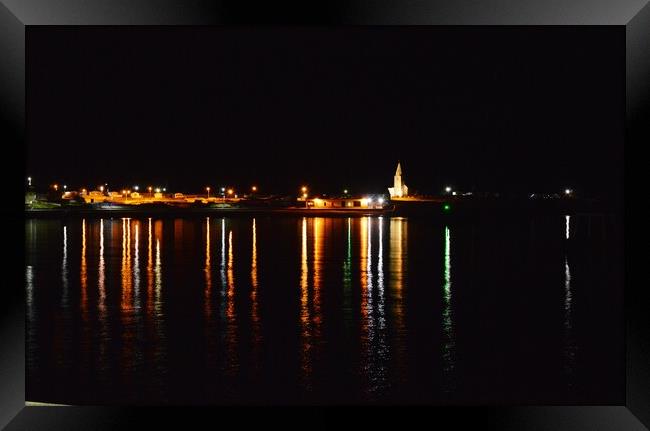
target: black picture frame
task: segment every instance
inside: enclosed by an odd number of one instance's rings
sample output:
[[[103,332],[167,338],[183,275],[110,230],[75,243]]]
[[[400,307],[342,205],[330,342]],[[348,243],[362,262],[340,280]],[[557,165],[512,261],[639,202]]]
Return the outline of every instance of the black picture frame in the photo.
[[[0,140],[5,150],[14,149],[16,153],[5,152],[2,183],[9,191],[5,195],[15,206],[2,206],[5,231],[3,239],[20,250],[23,246],[24,219],[21,193],[25,174],[17,159],[24,158],[26,129],[25,106],[25,34],[30,26],[57,25],[407,25],[610,25],[620,27],[626,36],[626,105],[625,172],[634,148],[650,142],[650,5],[644,0],[620,0],[613,2],[594,0],[551,2],[540,0],[439,0],[399,2],[384,1],[316,1],[290,5],[282,2],[255,3],[200,0],[185,2],[166,0],[125,0],[89,2],[81,0],[2,0],[0,8]],[[626,228],[625,245],[626,364],[626,401],[622,406],[505,406],[448,408],[438,407],[413,408],[395,413],[390,409],[365,408],[354,419],[368,425],[383,423],[388,419],[416,419],[428,424],[453,423],[456,428],[479,425],[483,428],[506,429],[566,430],[570,429],[639,430],[650,428],[650,318],[645,309],[649,297],[645,283],[631,283],[631,236]],[[9,430],[28,429],[75,429],[152,428],[157,423],[181,426],[215,420],[214,409],[105,408],[95,407],[25,407],[25,305],[22,255],[18,252],[1,260],[4,277],[0,309],[0,426]],[[338,426],[338,420],[349,414],[349,410],[302,409],[300,419],[285,410],[265,409],[263,414],[242,414],[240,408],[219,408],[219,421],[236,419],[248,424],[252,419],[267,423],[283,420]],[[624,206],[626,223],[630,210],[627,197]]]

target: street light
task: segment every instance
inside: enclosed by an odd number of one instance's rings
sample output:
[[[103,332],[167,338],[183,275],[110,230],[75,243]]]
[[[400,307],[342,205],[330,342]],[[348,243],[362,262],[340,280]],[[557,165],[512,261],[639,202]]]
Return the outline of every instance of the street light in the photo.
[[[257,187],[256,186],[252,186],[251,188],[252,192],[256,192],[257,191]]]
[[[33,185],[31,184],[32,178],[30,177],[27,178],[28,182],[28,186],[29,186]]]
[[[137,185],[135,185],[134,188],[135,191],[138,191],[139,190],[139,186]]]
[[[445,190],[447,193],[451,192],[452,188],[449,186],[448,185],[445,189]]]
[[[565,189],[565,193],[566,195],[570,195],[572,192],[572,190],[570,189]]]
[[[232,195],[233,193],[233,189],[228,189],[228,191],[227,191],[229,195]]]
[[[307,192],[307,188],[306,186],[302,186],[301,190],[304,194],[305,193]]]
[[[210,187],[206,187],[207,195],[208,200],[210,196],[209,195],[210,191]]]
[[[150,186],[149,185],[148,190],[150,194],[150,197],[152,197],[152,186]]]

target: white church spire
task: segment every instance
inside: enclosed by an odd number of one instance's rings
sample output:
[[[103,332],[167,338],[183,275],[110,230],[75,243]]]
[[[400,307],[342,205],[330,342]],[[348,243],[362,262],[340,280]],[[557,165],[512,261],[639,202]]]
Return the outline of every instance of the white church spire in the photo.
[[[398,160],[398,163],[394,177],[394,186],[389,188],[388,188],[391,198],[398,197],[404,197],[408,196],[408,187],[404,184],[402,180],[402,175],[401,164]]]

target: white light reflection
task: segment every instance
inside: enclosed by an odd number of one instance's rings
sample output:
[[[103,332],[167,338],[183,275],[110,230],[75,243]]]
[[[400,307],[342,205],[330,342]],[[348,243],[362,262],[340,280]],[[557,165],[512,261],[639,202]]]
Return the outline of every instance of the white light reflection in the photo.
[[[452,290],[451,267],[451,233],[449,227],[445,226],[444,271],[443,300],[443,332],[444,336],[443,353],[443,368],[446,378],[447,387],[445,388],[447,392],[453,390],[453,372],[455,365],[455,340],[452,309]]]
[[[33,294],[34,286],[33,279],[34,281],[34,275],[33,266],[27,264],[25,276],[26,284],[26,298],[27,316],[28,332],[29,336],[28,339],[30,350],[35,350],[36,343],[34,337],[36,325],[35,319]],[[28,359],[33,359],[33,354],[28,355]]]
[[[162,300],[161,295],[162,279],[161,258],[160,243],[160,239],[156,238],[155,266],[154,268],[155,282],[155,297],[154,308],[156,316],[159,321],[162,316]]]
[[[136,310],[140,310],[140,279],[139,256],[139,220],[135,225],[134,257],[133,264],[133,284],[134,306]]]
[[[227,284],[226,275],[226,250],[225,245],[226,241],[225,234],[225,218],[222,218],[221,223],[221,253],[220,272],[221,288],[220,295],[221,299],[220,304],[220,316],[222,320],[225,320],[226,302],[225,300]]]
[[[261,341],[260,328],[259,306],[258,301],[258,278],[257,255],[257,238],[256,219],[253,217],[252,232],[252,245],[251,268],[251,316],[253,331],[253,346],[255,353],[255,357],[256,359],[255,364],[257,367],[257,357],[259,353],[259,345]]]
[[[569,239],[570,237],[570,216],[566,214],[565,219],[566,223],[564,224],[566,225],[565,232],[566,239]]]
[[[343,281],[344,295],[343,302],[344,320],[346,328],[350,329],[352,322],[352,303],[351,305],[352,297],[352,276],[351,272],[352,268],[351,257],[351,218],[347,218],[347,231],[346,254],[343,264]]]
[[[67,309],[68,305],[69,285],[68,279],[67,256],[67,226],[63,226],[63,244],[62,269],[62,285],[63,289],[62,294],[62,306]]]
[[[570,388],[573,384],[571,377],[574,372],[575,364],[576,344],[573,336],[572,321],[572,307],[573,297],[571,285],[571,275],[568,257],[568,253],[565,252],[564,269],[564,288],[565,292],[564,301],[564,324],[565,332],[564,336],[565,352],[565,363],[564,365],[565,371],[569,378],[567,384]],[[570,216],[566,215],[566,238],[569,239],[569,224]]]
[[[105,286],[105,271],[104,248],[104,226],[103,219],[100,219],[100,247],[99,254],[98,277],[98,284],[99,296],[98,300],[99,320],[103,323],[105,320],[106,314],[105,301],[106,297]]]

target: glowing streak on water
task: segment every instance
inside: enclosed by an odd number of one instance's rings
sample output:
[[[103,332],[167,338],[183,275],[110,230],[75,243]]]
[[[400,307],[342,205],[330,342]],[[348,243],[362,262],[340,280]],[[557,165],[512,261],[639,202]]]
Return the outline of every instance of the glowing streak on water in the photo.
[[[136,310],[140,310],[140,279],[139,256],[139,221],[135,225],[134,257],[133,262],[133,285],[134,307]]]
[[[228,237],[228,253],[227,276],[227,304],[226,309],[227,327],[226,332],[227,354],[228,363],[227,368],[227,373],[233,373],[237,371],[239,367],[237,356],[237,345],[238,343],[236,322],[235,297],[234,261],[234,253],[232,241],[233,233],[230,229]]]
[[[301,237],[301,265],[300,288],[300,312],[301,334],[301,373],[302,385],[309,390],[310,386],[309,378],[311,370],[310,355],[311,349],[310,336],[311,330],[310,313],[308,305],[308,267],[307,244],[307,221],[304,216],[302,220]]]
[[[352,287],[352,280],[351,267],[352,263],[351,254],[351,218],[347,218],[347,231],[346,254],[343,264],[343,276],[344,300],[343,307],[345,323],[347,328],[350,329],[352,317],[351,291]]]
[[[154,307],[157,318],[160,319],[162,316],[162,306],[161,308],[162,300],[161,296],[162,278],[161,260],[160,239],[156,237],[156,248],[155,267],[154,271],[155,277],[155,302]]]
[[[80,303],[83,321],[87,321],[88,315],[87,316],[88,306],[87,277],[86,247],[86,226],[85,219],[82,219],[82,247],[81,252],[80,275],[80,282],[81,294]]]
[[[575,356],[577,348],[573,337],[572,312],[572,306],[573,298],[571,284],[571,275],[569,263],[567,255],[565,255],[565,275],[565,289],[564,308],[565,314],[564,318],[565,336],[565,372],[570,376],[572,376],[575,368]],[[567,386],[571,387],[574,384],[570,378]]]
[[[103,219],[100,219],[100,246],[99,255],[98,278],[98,284],[99,296],[98,300],[99,320],[105,322],[106,315],[105,298],[106,300],[105,283],[105,271],[104,248],[104,226]]]
[[[391,313],[393,320],[393,339],[391,343],[391,352],[395,363],[393,365],[395,369],[400,370],[395,377],[395,382],[403,382],[407,378],[404,371],[407,367],[405,363],[406,356],[406,347],[404,337],[407,330],[404,317],[404,297],[403,292],[405,287],[407,255],[408,234],[407,225],[408,219],[393,216],[390,220],[390,247],[389,245],[390,279],[389,285],[391,301]]]
[[[252,246],[251,269],[251,318],[253,325],[253,339],[254,349],[258,349],[260,341],[260,323],[258,299],[258,279],[257,256],[257,240],[256,219],[253,217],[252,232]]]
[[[33,290],[34,286],[33,281],[33,267],[30,265],[26,265],[26,303],[28,310],[28,321],[33,322]]]
[[[444,271],[443,300],[443,331],[444,335],[443,358],[443,367],[447,380],[447,391],[451,391],[453,387],[452,373],[455,366],[455,339],[452,310],[452,290],[451,267],[451,235],[449,227],[445,226]]]
[[[566,224],[565,233],[566,239],[569,239],[570,235],[570,217],[571,216],[567,215],[565,217]]]
[[[206,237],[205,260],[204,272],[205,278],[205,282],[206,284],[204,294],[204,310],[207,318],[211,315],[211,299],[212,287],[211,258],[210,235],[210,218],[206,216]]]
[[[62,294],[62,306],[67,309],[68,305],[68,292],[69,286],[68,279],[67,256],[67,226],[63,226],[63,246],[62,269],[62,285],[63,289]]]
[[[225,218],[222,218],[221,225],[221,256],[220,273],[220,277],[222,285],[221,294],[222,299],[221,304],[222,317],[224,316],[225,310],[224,306],[225,302],[223,299],[225,297],[227,284],[226,279],[226,260],[225,237]]]
[[[149,319],[153,319],[153,305],[154,301],[153,294],[153,263],[152,240],[152,228],[151,217],[148,220],[148,229],[147,252],[147,269],[146,267],[147,275],[147,315]]]

